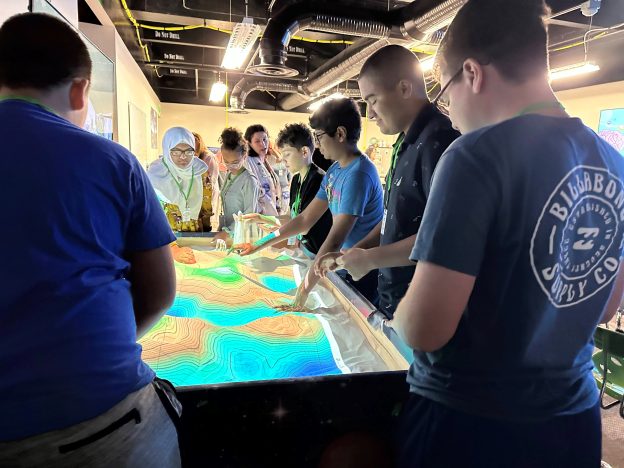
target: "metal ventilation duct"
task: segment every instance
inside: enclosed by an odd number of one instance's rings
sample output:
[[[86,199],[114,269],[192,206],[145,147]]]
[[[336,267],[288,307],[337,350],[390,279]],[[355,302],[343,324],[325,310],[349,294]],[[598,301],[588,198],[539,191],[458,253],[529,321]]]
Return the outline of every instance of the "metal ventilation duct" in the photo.
[[[375,52],[390,43],[388,40],[360,39],[336,56],[325,63],[311,74],[300,86],[303,93],[288,95],[280,101],[280,107],[285,110],[291,110],[304,104],[325,91],[358,74],[364,61]]]
[[[423,10],[422,2],[415,1],[401,8],[389,11],[383,11],[360,8],[356,8],[352,5],[340,5],[333,1],[304,0],[287,5],[276,13],[269,21],[260,42],[260,54],[261,64],[251,68],[258,74],[273,76],[294,76],[299,72],[286,66],[286,50],[292,36],[305,29],[379,39],[395,39],[409,41],[420,40],[449,23],[457,11],[468,0],[447,0],[430,10]]]
[[[288,82],[282,80],[278,81],[260,77],[244,77],[235,85],[230,96],[230,108],[232,112],[242,111],[245,107],[245,102],[247,97],[252,91],[259,90],[279,92],[290,93],[295,93],[299,91],[298,83],[294,81]]]

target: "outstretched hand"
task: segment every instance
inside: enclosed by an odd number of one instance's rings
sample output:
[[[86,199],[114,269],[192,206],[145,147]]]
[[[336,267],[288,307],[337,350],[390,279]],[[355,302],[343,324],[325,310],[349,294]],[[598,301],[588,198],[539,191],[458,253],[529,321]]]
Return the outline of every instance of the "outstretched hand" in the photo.
[[[235,252],[241,256],[246,256],[254,253],[257,249],[257,247],[250,243],[239,243],[241,244],[236,244],[231,247],[230,251],[231,251]]]
[[[185,264],[192,264],[196,263],[196,260],[193,251],[190,247],[180,247],[176,245],[172,245],[172,255],[175,261]]]
[[[317,259],[314,265],[314,271],[316,275],[323,278],[326,277],[327,273],[331,271],[334,271],[341,268],[338,262],[340,258],[343,254],[340,252],[330,252]]]

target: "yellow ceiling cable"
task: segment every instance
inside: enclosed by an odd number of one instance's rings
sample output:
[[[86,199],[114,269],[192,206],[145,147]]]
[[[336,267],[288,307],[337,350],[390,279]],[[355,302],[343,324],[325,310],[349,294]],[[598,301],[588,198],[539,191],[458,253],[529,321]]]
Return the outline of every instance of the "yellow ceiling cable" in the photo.
[[[123,8],[128,18],[135,28],[136,34],[141,48],[143,52],[147,62],[151,62],[148,49],[146,45],[142,42],[139,31],[139,25],[133,16],[127,5],[126,0],[120,0]]]
[[[225,29],[205,24],[201,25],[173,26],[155,26],[139,23],[133,16],[131,11],[127,5],[126,0],[120,0],[123,8],[127,17],[137,31],[137,36],[142,48],[144,47],[139,36],[138,28],[161,31],[179,31],[199,29],[202,28],[216,31],[228,34],[232,34],[232,30]],[[343,40],[333,40],[311,39],[300,36],[292,36],[292,39],[306,42],[324,44],[353,44],[353,41]],[[144,50],[147,56],[149,56],[146,47]]]
[[[564,50],[583,45],[588,42],[590,42],[600,38],[601,37],[607,34],[607,31],[603,31],[595,36],[596,37],[591,38],[586,41],[581,41],[577,42],[550,50],[549,52],[554,52]]]

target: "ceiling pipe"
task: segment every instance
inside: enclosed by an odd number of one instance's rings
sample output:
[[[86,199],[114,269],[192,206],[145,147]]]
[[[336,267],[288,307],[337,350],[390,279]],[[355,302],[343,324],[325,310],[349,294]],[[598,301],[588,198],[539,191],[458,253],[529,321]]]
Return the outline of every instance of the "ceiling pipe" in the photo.
[[[270,18],[260,43],[259,55],[261,63],[251,68],[257,74],[272,76],[295,76],[298,72],[286,65],[288,44],[293,36],[304,30],[311,30],[356,36],[361,38],[392,39],[407,41],[423,40],[426,36],[446,25],[451,21],[457,10],[468,0],[447,0],[432,9],[425,9],[423,2],[415,1],[401,8],[388,11],[383,11],[338,4],[334,1],[303,0],[285,6]]]
[[[331,88],[357,75],[360,71],[361,67],[365,60],[378,50],[391,43],[387,40],[360,39],[336,56],[326,62],[308,76],[309,77],[300,84],[301,92],[297,94],[292,94],[280,100],[280,107],[284,110],[291,110],[304,104],[317,97]]]
[[[244,77],[235,85],[230,96],[230,108],[232,112],[241,111],[245,109],[245,103],[248,95],[252,92],[256,90],[290,93],[296,93],[300,91],[297,81],[292,80],[288,82],[282,80],[278,81],[260,77]]]

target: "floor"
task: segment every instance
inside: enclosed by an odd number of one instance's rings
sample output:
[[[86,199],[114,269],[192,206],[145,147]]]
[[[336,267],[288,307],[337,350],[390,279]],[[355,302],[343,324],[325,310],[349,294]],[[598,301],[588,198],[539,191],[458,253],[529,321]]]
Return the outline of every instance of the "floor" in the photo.
[[[602,410],[603,444],[603,460],[612,466],[612,468],[624,468],[624,418],[620,417],[619,412],[619,408],[617,405],[607,410]],[[605,402],[613,401],[607,395]]]

